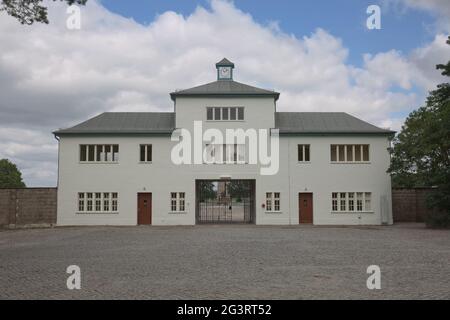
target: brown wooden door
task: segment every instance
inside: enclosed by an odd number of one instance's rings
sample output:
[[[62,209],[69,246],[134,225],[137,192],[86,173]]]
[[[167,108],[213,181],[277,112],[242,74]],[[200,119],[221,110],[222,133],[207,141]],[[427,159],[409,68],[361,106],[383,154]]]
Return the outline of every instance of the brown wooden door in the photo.
[[[138,193],[138,225],[151,224],[152,220],[152,194],[150,193]]]
[[[299,222],[302,223],[313,223],[313,194],[311,193],[299,193]]]

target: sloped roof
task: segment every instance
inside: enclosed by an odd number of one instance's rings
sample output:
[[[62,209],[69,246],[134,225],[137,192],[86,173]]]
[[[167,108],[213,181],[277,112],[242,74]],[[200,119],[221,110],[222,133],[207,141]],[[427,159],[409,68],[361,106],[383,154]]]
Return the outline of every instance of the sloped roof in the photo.
[[[175,114],[172,112],[106,112],[68,129],[61,129],[54,132],[55,135],[65,134],[104,133],[151,133],[155,134],[162,133],[171,133],[175,127]]]
[[[79,124],[67,129],[61,129],[54,132],[56,136],[67,134],[170,134],[175,128],[175,113],[161,112],[106,112]],[[379,128],[343,112],[277,112],[275,115],[275,127],[280,129],[280,134],[393,134],[394,131]]]
[[[280,134],[298,133],[299,134],[311,133],[312,134],[317,133],[338,134],[342,133],[375,134],[391,134],[395,133],[394,131],[382,129],[355,117],[343,112],[277,112],[275,116],[275,127],[280,129]]]
[[[216,62],[216,67],[221,66],[229,66],[234,67],[234,63],[230,61],[226,58],[223,58],[222,60],[217,63]]]
[[[279,93],[274,91],[259,88],[248,85],[232,80],[219,80],[213,82],[198,86],[188,89],[177,91],[170,93],[172,100],[173,100],[178,96],[212,96],[216,95],[221,96],[273,96],[277,100],[279,96]]]

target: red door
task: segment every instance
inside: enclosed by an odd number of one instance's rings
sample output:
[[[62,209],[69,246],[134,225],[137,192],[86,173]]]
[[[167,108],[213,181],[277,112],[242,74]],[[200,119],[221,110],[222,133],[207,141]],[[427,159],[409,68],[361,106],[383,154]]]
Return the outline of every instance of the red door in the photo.
[[[313,194],[311,193],[299,193],[299,222],[302,223],[313,223]]]
[[[150,193],[138,193],[138,225],[143,225],[147,224],[147,225],[151,224],[152,218],[152,194]]]

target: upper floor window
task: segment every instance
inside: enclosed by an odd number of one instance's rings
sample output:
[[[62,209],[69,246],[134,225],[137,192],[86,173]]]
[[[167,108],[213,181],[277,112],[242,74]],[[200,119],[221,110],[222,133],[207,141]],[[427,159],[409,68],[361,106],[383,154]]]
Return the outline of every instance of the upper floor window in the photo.
[[[303,144],[299,144],[298,147],[298,161],[301,162],[309,162],[310,160],[310,145]]]
[[[80,157],[79,155],[80,162],[118,162],[119,158],[119,145],[116,144],[112,145],[80,145]]]
[[[243,164],[247,162],[246,153],[246,149],[244,144],[206,144],[204,151],[204,162],[208,164]]]
[[[152,162],[152,145],[150,144],[141,144],[140,147],[140,162]]]
[[[244,120],[244,107],[207,107],[206,110],[207,120],[222,121],[229,121]]]
[[[331,145],[331,162],[369,162],[369,144],[348,145],[344,145],[338,144],[340,145]]]

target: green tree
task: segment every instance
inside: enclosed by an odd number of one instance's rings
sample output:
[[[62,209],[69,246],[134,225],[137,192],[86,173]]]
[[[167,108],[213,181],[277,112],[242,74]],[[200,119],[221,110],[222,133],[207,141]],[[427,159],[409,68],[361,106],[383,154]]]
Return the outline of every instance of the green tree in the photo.
[[[248,181],[236,180],[234,181],[230,181],[227,185],[228,192],[231,197],[236,199],[237,202],[241,202],[243,197],[248,197],[249,193],[250,193],[251,189],[250,183]]]
[[[49,22],[47,16],[47,8],[42,5],[43,0],[1,0],[0,7],[0,11],[4,11],[11,16],[16,18],[21,24],[25,24],[30,25],[35,22],[39,22],[48,24]],[[65,2],[69,5],[75,4],[82,5],[86,4],[87,0],[59,0]],[[52,0],[57,2],[58,0]]]
[[[436,90],[430,92],[425,105],[414,111],[408,116],[400,132],[394,140],[391,165],[389,171],[392,175],[393,187],[404,187],[433,186],[437,188],[428,199],[428,207],[436,209],[428,218],[428,225],[450,227],[450,83],[446,82],[438,85]],[[441,69],[443,75],[450,76],[450,61],[446,64],[438,64],[436,69]],[[450,36],[446,42],[450,45]]]
[[[11,162],[7,159],[0,159],[0,188],[21,188],[26,187],[22,179],[21,173],[18,169],[16,165]]]
[[[214,199],[217,198],[217,193],[215,189],[214,183],[210,181],[202,181],[200,184],[200,188],[201,196],[202,200]]]

